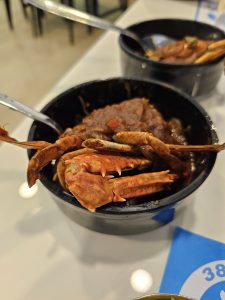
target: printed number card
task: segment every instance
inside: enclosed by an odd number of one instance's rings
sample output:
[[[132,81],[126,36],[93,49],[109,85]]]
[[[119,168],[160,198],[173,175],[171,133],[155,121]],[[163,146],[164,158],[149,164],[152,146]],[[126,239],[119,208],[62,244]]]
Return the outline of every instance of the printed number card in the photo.
[[[165,293],[172,293],[179,294],[199,300],[225,300],[225,244],[203,237],[180,228],[177,228],[175,231],[167,263],[161,284],[160,292]]]
[[[197,6],[195,14],[195,20],[200,21],[201,21],[212,24],[213,26],[218,16],[218,0],[198,0]]]

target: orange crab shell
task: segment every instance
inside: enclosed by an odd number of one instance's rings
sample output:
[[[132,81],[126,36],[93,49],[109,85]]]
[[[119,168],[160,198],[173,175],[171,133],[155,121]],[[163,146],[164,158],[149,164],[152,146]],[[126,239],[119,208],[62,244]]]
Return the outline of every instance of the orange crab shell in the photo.
[[[132,176],[113,178],[112,174],[117,172],[120,176],[122,171],[133,169],[144,169],[151,165],[151,161],[147,159],[138,157],[122,156],[117,154],[105,153],[100,153],[97,151],[89,149],[81,149],[70,153],[65,154],[60,160],[57,167],[57,174],[61,184],[69,190],[82,205],[90,211],[94,211],[99,207],[112,202],[122,202],[128,199],[153,193],[163,190],[165,186],[173,182],[177,177],[177,176],[166,171],[151,173],[145,173]]]

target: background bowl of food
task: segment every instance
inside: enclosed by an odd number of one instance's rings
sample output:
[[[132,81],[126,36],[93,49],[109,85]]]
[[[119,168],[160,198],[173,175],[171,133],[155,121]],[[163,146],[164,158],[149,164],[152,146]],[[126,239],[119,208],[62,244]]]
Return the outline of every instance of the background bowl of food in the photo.
[[[220,29],[214,26],[196,21],[179,19],[156,19],[137,23],[127,28],[138,34],[144,40],[148,43],[151,39],[159,42],[155,43],[159,45],[160,39],[160,35],[170,38],[174,42],[179,41],[175,44],[168,46],[161,51],[150,51],[146,54],[139,48],[137,44],[127,37],[122,35],[120,36],[119,40],[121,56],[121,64],[124,76],[145,79],[150,78],[167,82],[182,89],[189,94],[194,96],[198,96],[206,94],[213,90],[217,84],[224,70],[225,45],[225,41],[221,44],[209,45],[214,42],[225,39],[225,33]]]
[[[133,234],[147,231],[167,223],[173,219],[181,202],[201,185],[210,173],[218,153],[207,150],[221,150],[220,146],[211,144],[217,143],[217,136],[210,118],[201,106],[189,96],[169,85],[155,81],[145,81],[121,78],[112,79],[88,82],[67,90],[49,102],[42,111],[61,125],[66,132],[59,138],[51,129],[38,122],[33,123],[29,132],[29,141],[46,141],[50,144],[44,145],[34,156],[34,151],[29,150],[28,154],[30,159],[28,177],[31,186],[38,178],[54,198],[56,202],[66,215],[79,224],[93,230],[105,233],[116,234]],[[196,150],[194,145],[208,145]]]

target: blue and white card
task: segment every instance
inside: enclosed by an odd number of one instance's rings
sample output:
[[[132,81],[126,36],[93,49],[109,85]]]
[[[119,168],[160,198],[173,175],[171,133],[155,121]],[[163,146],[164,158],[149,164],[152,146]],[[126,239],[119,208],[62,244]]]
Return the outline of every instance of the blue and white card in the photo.
[[[213,25],[215,24],[216,20],[218,17],[218,1],[216,0],[198,0],[197,6],[195,14],[195,19],[196,21],[200,21],[212,24]]]
[[[201,236],[180,228],[177,228],[174,235],[167,263],[161,284],[160,292],[165,293],[173,293],[188,296],[198,300],[225,300],[225,244]]]

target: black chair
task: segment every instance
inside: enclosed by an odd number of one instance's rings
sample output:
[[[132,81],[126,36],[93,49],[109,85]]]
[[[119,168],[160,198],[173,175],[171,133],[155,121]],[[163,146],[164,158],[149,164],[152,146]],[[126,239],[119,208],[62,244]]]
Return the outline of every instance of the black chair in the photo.
[[[4,0],[6,10],[7,16],[8,21],[10,29],[13,30],[14,28],[12,17],[11,9],[11,5],[10,0]]]
[[[28,9],[30,9],[31,13],[31,18],[32,30],[35,37],[42,36],[43,34],[43,24],[42,20],[45,14],[45,12],[40,9],[37,8],[32,5],[28,4],[25,4],[23,0],[21,0],[23,11],[25,17],[28,18],[27,8]],[[69,39],[72,44],[74,43],[74,22],[69,20],[65,20],[66,23],[69,31]],[[60,0],[60,3],[66,5],[74,7],[74,1],[72,0]]]
[[[104,17],[115,12],[119,10],[124,11],[127,9],[128,5],[128,0],[119,0],[119,5],[102,13],[99,13],[99,6],[100,4],[98,0],[85,0],[85,3],[86,11],[89,13],[99,17]],[[93,29],[91,26],[88,26],[88,32],[91,33]]]
[[[45,14],[42,10],[35,7],[29,4],[25,4],[23,0],[20,0],[23,12],[25,18],[29,19],[29,15],[27,10],[30,9],[31,13],[31,18],[32,30],[35,37],[42,36],[43,34],[43,24],[42,20]],[[99,11],[99,0],[85,0],[85,8],[87,12],[96,16],[104,17],[119,10],[125,11],[128,5],[128,0],[119,0],[119,6],[108,10],[100,14]],[[10,0],[4,0],[10,29],[13,30],[14,28],[11,10],[11,5]],[[69,20],[65,20],[68,28],[69,34],[69,39],[72,44],[74,43],[74,22]],[[62,4],[70,6],[75,8],[75,0],[59,0]],[[92,31],[92,27],[88,25],[88,32],[91,33]]]
[[[65,20],[66,24],[67,23],[69,34],[69,39],[72,44],[74,43],[74,22],[70,20]],[[60,0],[61,3],[69,6],[74,7],[75,5],[73,0]]]
[[[25,4],[23,0],[20,0],[21,5],[22,7],[23,13],[25,18],[28,19],[27,9],[27,5]]]
[[[10,29],[13,30],[14,28],[12,13],[11,8],[11,1],[9,0],[4,0],[7,16],[8,21]],[[25,17],[28,18],[27,9],[27,5],[22,1],[24,0],[20,0],[21,6],[22,4],[22,9]]]
[[[42,34],[43,30],[42,29],[41,16],[44,14],[38,9],[33,7],[32,14],[34,17],[33,19],[32,17],[33,23],[33,30],[36,35],[39,33]],[[12,13],[11,6],[11,1],[9,0],[4,0],[5,5],[6,9],[7,16],[10,29],[13,30],[14,28]],[[29,5],[25,4],[23,0],[20,0],[20,1],[22,8],[23,13],[26,19],[27,18],[28,18],[27,8],[28,6]]]

